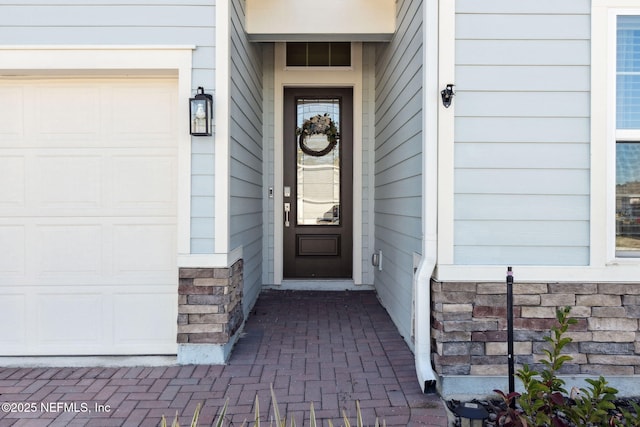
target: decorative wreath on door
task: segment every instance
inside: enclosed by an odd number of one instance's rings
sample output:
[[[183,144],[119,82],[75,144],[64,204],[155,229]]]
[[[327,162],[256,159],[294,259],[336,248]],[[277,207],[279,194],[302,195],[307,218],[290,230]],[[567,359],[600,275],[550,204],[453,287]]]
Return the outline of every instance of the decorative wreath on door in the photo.
[[[324,115],[319,114],[304,121],[302,128],[297,128],[296,133],[299,137],[299,146],[304,153],[312,156],[321,157],[331,152],[336,145],[339,139],[339,134],[336,125],[331,119],[329,115],[325,113]],[[314,135],[326,135],[327,143],[326,147],[320,150],[314,150],[306,144],[307,139]]]

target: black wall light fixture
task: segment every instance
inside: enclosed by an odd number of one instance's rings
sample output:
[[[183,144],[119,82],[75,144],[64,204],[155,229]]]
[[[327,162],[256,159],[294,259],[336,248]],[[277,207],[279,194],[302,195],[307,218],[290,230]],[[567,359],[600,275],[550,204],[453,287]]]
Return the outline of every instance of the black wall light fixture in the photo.
[[[441,94],[443,105],[446,109],[447,108],[451,105],[452,99],[455,94],[453,89],[454,85],[455,84],[447,84],[445,89],[441,90]]]
[[[212,135],[211,127],[212,115],[212,106],[213,102],[212,95],[204,93],[204,87],[198,87],[197,92],[194,98],[190,98],[190,134],[194,136],[208,136]]]

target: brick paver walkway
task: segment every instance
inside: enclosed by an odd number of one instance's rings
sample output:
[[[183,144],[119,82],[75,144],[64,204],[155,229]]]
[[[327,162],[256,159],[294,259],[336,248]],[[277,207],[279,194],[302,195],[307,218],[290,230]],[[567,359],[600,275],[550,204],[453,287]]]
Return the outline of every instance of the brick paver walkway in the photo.
[[[245,333],[236,346],[228,364],[224,366],[190,366],[111,368],[0,368],[0,402],[10,402],[22,412],[0,412],[0,426],[158,426],[162,414],[172,418],[178,411],[181,425],[189,425],[191,415],[198,402],[203,403],[199,426],[211,426],[224,402],[229,399],[226,426],[240,426],[244,420],[252,420],[256,394],[259,400],[262,424],[268,426],[273,414],[269,389],[273,385],[281,412],[295,418],[297,426],[308,425],[309,403],[314,402],[317,419],[331,419],[336,426],[341,425],[341,414],[344,409],[353,423],[355,419],[355,401],[359,400],[366,425],[373,425],[376,416],[385,419],[387,426],[448,426],[443,402],[435,395],[423,395],[419,389],[415,375],[413,356],[373,292],[337,292],[265,291],[261,295],[245,326]]]

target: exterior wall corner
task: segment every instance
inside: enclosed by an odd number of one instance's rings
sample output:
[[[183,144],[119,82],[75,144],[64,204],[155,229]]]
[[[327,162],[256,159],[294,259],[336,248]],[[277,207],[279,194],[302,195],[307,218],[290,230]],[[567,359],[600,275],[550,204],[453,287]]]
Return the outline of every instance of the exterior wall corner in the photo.
[[[242,306],[243,286],[243,261],[241,258],[228,268],[179,268],[178,303],[178,328],[177,335],[179,363],[224,363],[228,357],[244,322],[244,314]]]

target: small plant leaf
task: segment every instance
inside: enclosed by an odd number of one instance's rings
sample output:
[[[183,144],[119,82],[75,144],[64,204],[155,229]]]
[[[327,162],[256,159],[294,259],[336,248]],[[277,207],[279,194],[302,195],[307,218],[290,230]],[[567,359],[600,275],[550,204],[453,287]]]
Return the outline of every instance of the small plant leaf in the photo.
[[[343,412],[343,420],[345,424],[344,423],[344,427],[351,427],[349,420],[346,414],[346,412],[343,408],[342,414]]]
[[[310,427],[317,427],[315,411],[313,402],[311,402],[310,405]]]
[[[191,423],[191,427],[197,427],[198,419],[199,419],[199,415],[202,405],[201,403],[198,403],[194,412]]]
[[[286,420],[282,420],[280,417],[280,413],[277,401],[274,390],[273,389],[273,384],[270,385],[273,409],[277,427],[286,427]]]
[[[215,423],[215,427],[222,427],[224,422],[224,418],[225,418],[228,405],[229,401],[228,397],[220,412]],[[197,418],[196,421],[197,423]]]
[[[256,394],[254,406],[254,426],[252,427],[260,427],[260,415],[259,402],[258,395]]]

